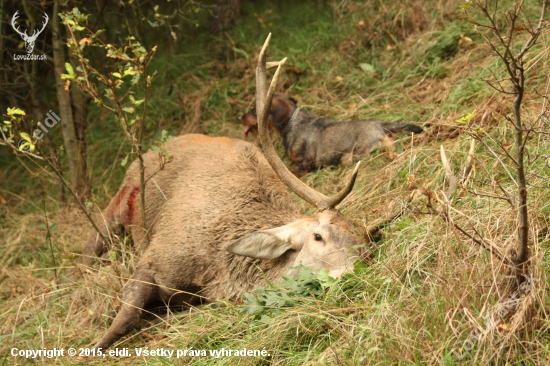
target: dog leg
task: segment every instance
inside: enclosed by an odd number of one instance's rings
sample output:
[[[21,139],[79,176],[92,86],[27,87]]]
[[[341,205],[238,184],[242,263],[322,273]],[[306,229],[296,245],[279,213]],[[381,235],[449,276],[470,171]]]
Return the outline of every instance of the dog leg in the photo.
[[[394,150],[395,139],[394,139],[392,134],[386,134],[386,136],[380,141],[381,145],[385,147],[387,150],[388,155],[391,160],[394,160],[396,157]]]

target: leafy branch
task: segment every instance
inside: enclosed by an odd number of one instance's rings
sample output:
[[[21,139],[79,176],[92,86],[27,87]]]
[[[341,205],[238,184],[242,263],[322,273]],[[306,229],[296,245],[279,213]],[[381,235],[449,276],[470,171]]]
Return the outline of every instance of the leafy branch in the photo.
[[[24,130],[22,126],[22,119],[26,112],[18,108],[8,108],[7,113],[2,115],[8,119],[2,121],[0,125],[0,133],[2,138],[0,145],[6,146],[12,150],[17,156],[25,156],[29,158],[40,168],[45,169],[36,161],[43,161],[53,170],[65,188],[67,188],[78,204],[80,209],[91,223],[103,240],[107,240],[91,217],[88,211],[80,198],[72,187],[65,179],[56,161],[47,155],[42,154],[38,145]],[[16,147],[14,138],[19,135],[20,139]]]
[[[145,168],[143,160],[143,137],[146,123],[148,94],[157,71],[148,74],[148,68],[157,50],[156,46],[148,51],[132,36],[126,38],[127,45],[118,48],[101,40],[100,36],[105,30],[93,31],[87,27],[88,15],[83,14],[75,7],[71,12],[60,14],[63,23],[69,31],[68,46],[80,64],[75,69],[71,64],[66,63],[67,74],[61,76],[66,82],[67,89],[72,81],[77,84],[80,89],[89,94],[98,105],[114,114],[132,148],[138,159],[140,168],[140,198],[141,210],[145,213]],[[93,66],[85,54],[86,48],[94,47],[105,51],[105,57],[115,60],[114,71],[103,73]],[[145,214],[142,214],[142,226],[146,233],[146,245],[150,240]],[[85,32],[85,37],[78,36],[79,32]],[[128,155],[121,164],[126,165]],[[143,99],[137,99],[138,92]]]

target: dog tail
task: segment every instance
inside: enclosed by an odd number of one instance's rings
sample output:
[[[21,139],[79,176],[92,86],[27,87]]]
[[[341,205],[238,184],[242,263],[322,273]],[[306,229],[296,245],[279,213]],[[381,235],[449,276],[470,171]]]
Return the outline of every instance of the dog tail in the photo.
[[[424,130],[420,127],[414,124],[403,122],[392,122],[388,123],[383,123],[382,125],[385,131],[390,132],[396,132],[405,131],[412,132],[416,134],[422,133]]]

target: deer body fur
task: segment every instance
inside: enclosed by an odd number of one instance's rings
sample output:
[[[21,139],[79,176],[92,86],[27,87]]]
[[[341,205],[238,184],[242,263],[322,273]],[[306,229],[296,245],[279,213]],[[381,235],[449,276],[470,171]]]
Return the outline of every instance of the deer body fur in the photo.
[[[353,227],[337,213],[326,210],[316,218],[301,216],[290,197],[286,187],[277,176],[257,147],[245,141],[221,137],[215,138],[199,135],[185,135],[174,138],[165,145],[166,151],[175,158],[159,171],[158,154],[151,151],[145,154],[146,178],[155,175],[146,184],[146,210],[152,240],[139,261],[135,272],[123,290],[121,308],[109,331],[96,347],[107,348],[137,325],[144,307],[159,300],[171,305],[194,305],[214,299],[236,299],[265,281],[277,282],[290,266],[304,264],[314,268],[328,268],[333,276],[339,276],[357,255],[352,246],[362,243],[353,234]],[[143,238],[139,200],[131,194],[139,185],[137,160],[130,167],[119,192],[105,211],[104,218],[117,220],[108,224],[134,227],[131,233],[139,233],[138,238]],[[273,259],[261,259],[269,255],[256,253],[256,258],[235,254],[227,250],[232,244],[245,241],[247,237],[256,233],[268,233],[290,242]],[[320,233],[327,242],[320,251],[303,244],[314,231]],[[102,242],[95,241],[96,235],[92,234],[85,251],[100,256],[106,248]],[[245,248],[240,250],[244,254],[255,255]],[[268,246],[267,240],[261,239],[263,245]]]

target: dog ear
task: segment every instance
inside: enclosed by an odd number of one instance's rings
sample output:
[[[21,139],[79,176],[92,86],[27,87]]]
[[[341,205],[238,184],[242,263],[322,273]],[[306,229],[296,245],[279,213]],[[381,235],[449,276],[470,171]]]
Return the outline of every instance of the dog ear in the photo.
[[[284,130],[288,123],[296,107],[293,100],[283,95],[275,95],[272,101],[271,112],[273,127],[280,133]]]

